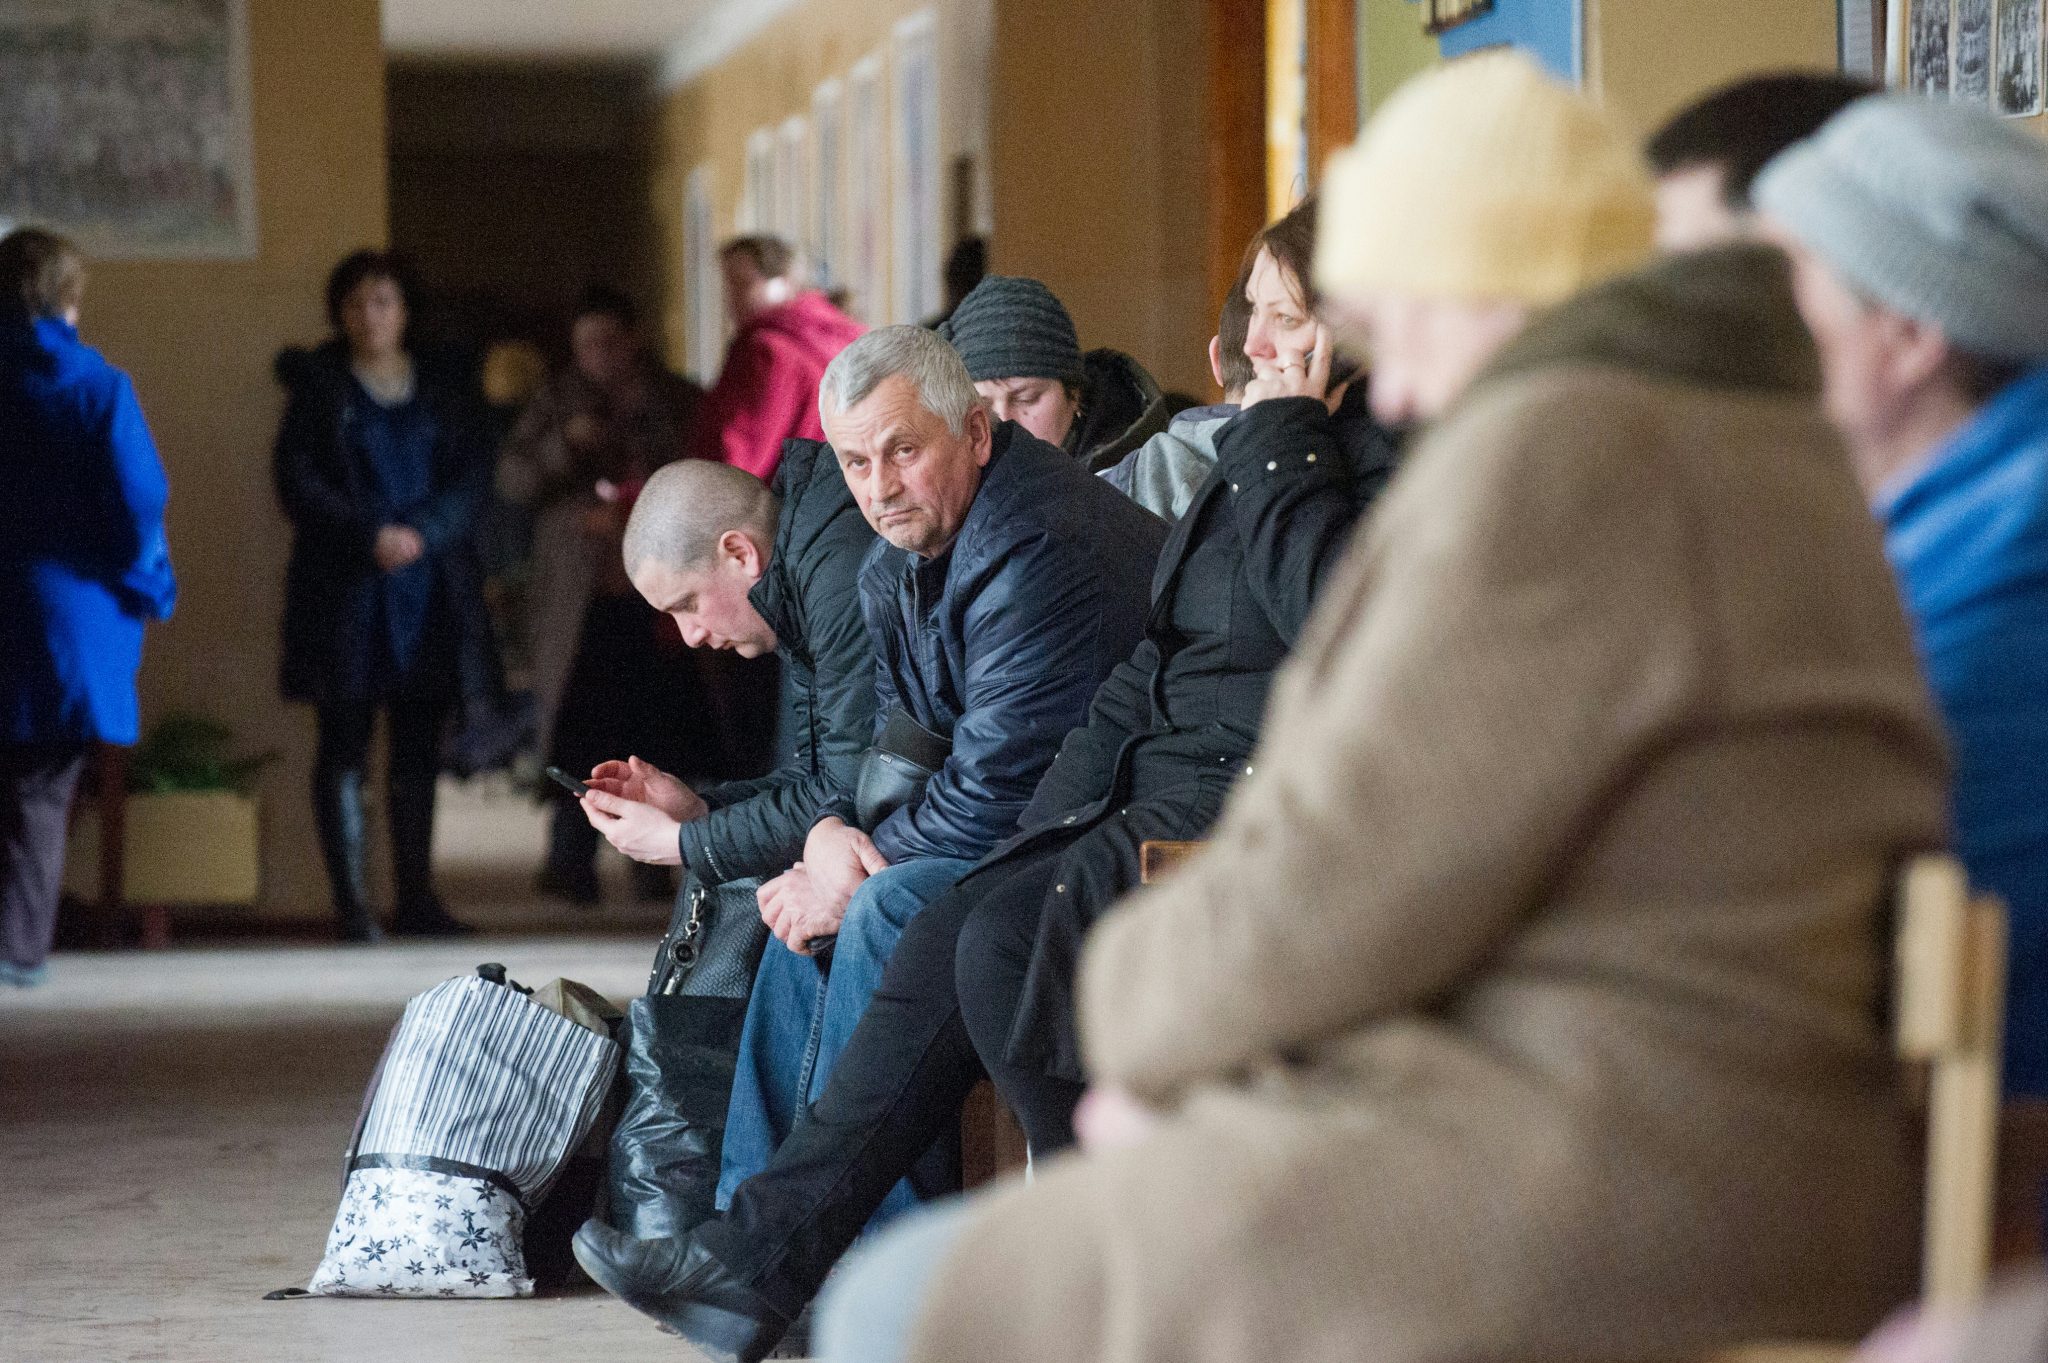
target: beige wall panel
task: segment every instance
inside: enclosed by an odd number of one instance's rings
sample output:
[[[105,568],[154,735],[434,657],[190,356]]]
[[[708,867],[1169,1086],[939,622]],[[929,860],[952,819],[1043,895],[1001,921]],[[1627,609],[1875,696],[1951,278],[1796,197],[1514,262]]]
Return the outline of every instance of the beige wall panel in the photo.
[[[169,536],[181,587],[177,615],[148,633],[142,681],[144,725],[171,708],[203,710],[233,724],[249,748],[278,747],[288,758],[264,776],[264,910],[324,916],[328,905],[305,797],[312,742],[311,715],[276,696],[277,629],[288,529],[271,493],[270,448],[282,402],[270,365],[284,344],[315,340],[325,332],[321,295],[325,272],[349,249],[383,243],[386,231],[384,72],[377,0],[257,1],[249,5],[259,254],[249,261],[108,262],[93,267],[83,321],[84,336],[132,374],[170,475]]]

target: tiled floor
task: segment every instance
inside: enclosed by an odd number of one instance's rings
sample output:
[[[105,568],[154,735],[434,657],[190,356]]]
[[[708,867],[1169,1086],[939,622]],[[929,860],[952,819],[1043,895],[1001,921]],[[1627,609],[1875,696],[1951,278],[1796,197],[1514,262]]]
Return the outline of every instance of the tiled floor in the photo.
[[[635,1313],[599,1294],[514,1302],[262,1301],[266,1290],[303,1283],[318,1259],[337,1198],[340,1156],[373,1062],[405,998],[438,980],[496,959],[530,985],[564,974],[621,999],[641,989],[651,938],[640,932],[604,938],[493,934],[457,942],[376,947],[211,947],[154,953],[59,955],[46,987],[0,994],[0,1358],[10,1363],[235,1363],[589,1360],[679,1359],[689,1353]]]

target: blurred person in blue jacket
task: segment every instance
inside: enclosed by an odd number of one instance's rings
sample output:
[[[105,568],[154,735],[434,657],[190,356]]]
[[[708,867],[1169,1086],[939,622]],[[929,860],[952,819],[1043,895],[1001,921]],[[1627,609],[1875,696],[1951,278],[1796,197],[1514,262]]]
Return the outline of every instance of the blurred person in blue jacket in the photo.
[[[170,616],[176,592],[164,527],[168,482],[130,379],[79,339],[77,327],[85,280],[84,260],[70,241],[46,231],[25,227],[0,239],[0,571],[0,875],[0,982],[29,987],[45,978],[59,898],[68,808],[90,743],[134,744],[138,735],[137,674],[146,622]]]

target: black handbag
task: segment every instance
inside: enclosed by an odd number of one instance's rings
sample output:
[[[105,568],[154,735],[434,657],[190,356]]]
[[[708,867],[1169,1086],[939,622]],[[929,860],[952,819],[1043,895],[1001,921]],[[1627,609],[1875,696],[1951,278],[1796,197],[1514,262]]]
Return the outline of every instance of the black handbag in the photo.
[[[921,797],[930,780],[951,753],[951,740],[923,727],[900,709],[891,712],[876,743],[864,752],[856,774],[855,793],[856,822],[862,831],[871,833],[891,814]]]
[[[623,1102],[612,1134],[607,1181],[607,1222],[635,1238],[677,1237],[714,1214],[725,1122],[747,1000],[768,933],[757,908],[758,879],[705,887],[693,874],[685,878],[669,928],[656,954],[647,994],[629,1003],[621,1033]]]

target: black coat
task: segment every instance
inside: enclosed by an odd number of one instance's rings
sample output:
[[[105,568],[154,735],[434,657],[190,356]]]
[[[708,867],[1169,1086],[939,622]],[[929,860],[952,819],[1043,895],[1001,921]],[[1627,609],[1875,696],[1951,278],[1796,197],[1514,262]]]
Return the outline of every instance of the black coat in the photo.
[[[370,399],[351,372],[344,347],[333,341],[311,352],[287,351],[280,355],[276,372],[289,394],[273,457],[276,494],[295,531],[286,574],[279,689],[285,699],[318,703],[331,698],[336,680],[362,672],[363,651],[379,647],[375,629],[380,572],[372,555],[381,520],[371,469],[349,432]],[[464,697],[482,698],[499,689],[498,661],[483,598],[473,531],[491,482],[490,454],[482,439],[481,402],[460,370],[421,357],[416,363],[417,398],[431,414],[437,429],[428,500],[401,517],[422,535],[435,580],[435,621],[453,637],[433,641],[456,669],[452,681]]]
[[[813,440],[789,440],[784,446],[775,482],[782,501],[775,539],[764,574],[749,592],[750,603],[775,632],[787,702],[785,722],[794,728],[791,758],[765,778],[727,783],[701,792],[712,813],[681,826],[682,861],[707,884],[779,873],[798,861],[820,805],[853,784],[860,756],[874,735],[874,650],[857,598],[860,569],[876,537],[861,515],[829,446]]]
[[[1132,357],[1115,349],[1101,348],[1085,354],[1082,408],[1063,446],[1092,473],[1108,469],[1167,427],[1171,412],[1157,381]]]
[[[1141,837],[1202,837],[1218,815],[1231,784],[1249,768],[1274,674],[1298,639],[1324,584],[1343,556],[1356,522],[1386,484],[1396,464],[1397,442],[1366,412],[1361,384],[1335,417],[1313,399],[1274,400],[1255,405],[1219,433],[1217,466],[1178,522],[1160,558],[1144,640],[1096,694],[1085,726],[1069,734],[1021,820],[1022,831],[991,854],[975,876],[1035,855],[1061,856],[1060,893],[1048,896],[1009,1059],[1079,1079],[1081,1073],[1070,999],[1074,967],[1088,926],[1132,885]]]
[[[860,602],[877,649],[877,725],[898,707],[927,730],[950,739],[953,750],[920,799],[886,818],[871,836],[889,861],[937,857],[978,859],[1012,832],[1065,734],[1084,721],[1091,697],[1142,636],[1149,584],[1168,527],[1070,458],[1011,422],[996,426],[992,453],[975,498],[952,549],[928,561],[879,541],[862,569]],[[853,819],[850,789],[825,812]]]

